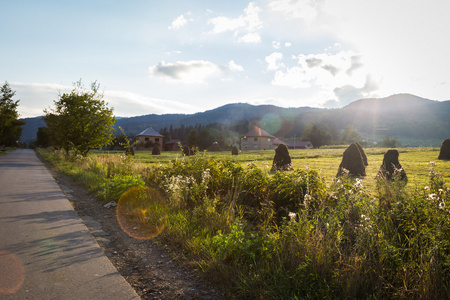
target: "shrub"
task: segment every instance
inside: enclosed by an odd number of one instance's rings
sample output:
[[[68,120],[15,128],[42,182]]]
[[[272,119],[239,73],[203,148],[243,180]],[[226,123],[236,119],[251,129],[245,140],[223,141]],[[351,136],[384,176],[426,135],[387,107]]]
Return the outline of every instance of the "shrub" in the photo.
[[[124,192],[128,190],[133,187],[144,186],[145,184],[140,175],[135,176],[129,175],[121,176],[123,175],[115,175],[109,179],[105,179],[104,183],[100,187],[99,195],[103,200],[104,203],[111,201],[118,201]]]

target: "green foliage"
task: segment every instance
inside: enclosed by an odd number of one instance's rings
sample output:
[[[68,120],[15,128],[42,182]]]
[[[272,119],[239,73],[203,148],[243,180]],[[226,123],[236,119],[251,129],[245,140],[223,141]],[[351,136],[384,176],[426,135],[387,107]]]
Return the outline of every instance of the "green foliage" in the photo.
[[[102,94],[98,91],[99,85],[95,82],[92,83],[90,92],[84,89],[80,79],[75,85],[71,92],[60,95],[58,100],[54,102],[55,108],[48,110],[44,110],[45,114],[44,119],[49,130],[53,145],[66,151],[73,150],[77,153],[86,156],[90,149],[101,147],[111,142],[113,138],[113,125],[115,121],[113,114],[113,110],[107,107]]]
[[[25,123],[24,121],[18,120],[19,116],[17,109],[19,100],[14,101],[13,98],[15,94],[15,91],[12,91],[10,86],[8,82],[5,82],[3,86],[0,89],[1,94],[0,95],[0,146],[17,146],[20,137],[22,132],[22,127]]]
[[[302,140],[309,141],[312,143],[314,147],[318,148],[322,146],[330,144],[331,140],[331,134],[325,130],[324,130],[320,128],[315,124],[307,124],[304,129],[302,133]]]
[[[47,127],[39,127],[36,136],[36,145],[40,147],[46,148],[50,146],[50,135],[49,131]]]
[[[375,164],[372,178],[358,179],[345,176],[327,184],[321,172],[298,166],[295,171],[279,172],[268,172],[267,160],[252,154],[261,160],[244,163],[227,159],[217,159],[205,153],[190,157],[182,157],[138,170],[130,158],[93,157],[72,159],[72,163],[111,179],[103,181],[102,190],[111,194],[107,199],[117,198],[130,182],[142,184],[138,178],[130,175],[140,173],[146,184],[160,191],[166,198],[170,207],[167,226],[158,238],[181,249],[191,265],[199,269],[226,292],[227,296],[242,299],[334,299],[338,298],[361,299],[423,298],[428,299],[446,299],[450,290],[450,192],[446,186],[445,176],[438,172],[435,163],[429,162],[429,169],[424,168],[423,161],[431,152],[423,151],[411,155],[405,151],[401,155],[413,163],[421,162],[414,170],[426,169],[427,182],[409,180],[410,187],[396,177],[391,181],[379,179],[370,190],[366,185],[374,179],[379,163]],[[370,159],[381,158],[385,149],[368,151],[369,166],[373,165]],[[330,149],[320,151],[323,156],[333,156]],[[335,164],[340,159],[336,153]]]
[[[386,137],[386,138],[382,140],[381,145],[383,147],[392,148],[396,148],[399,144],[399,143],[395,138],[391,137]]]
[[[352,125],[348,125],[345,129],[342,135],[341,142],[344,144],[348,144],[358,142],[361,140],[361,136],[358,132]]]
[[[102,199],[104,203],[111,201],[118,201],[122,195],[124,193],[128,190],[133,187],[144,186],[145,184],[140,175],[135,176],[131,175],[115,175],[109,179],[105,179],[105,182],[100,186],[100,190],[99,194]]]

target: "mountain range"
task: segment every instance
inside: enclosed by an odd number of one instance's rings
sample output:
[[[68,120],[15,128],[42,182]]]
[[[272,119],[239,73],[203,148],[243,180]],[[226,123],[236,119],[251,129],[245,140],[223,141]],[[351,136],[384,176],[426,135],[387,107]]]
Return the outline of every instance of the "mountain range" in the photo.
[[[372,98],[357,100],[342,108],[336,109],[327,109],[307,107],[286,108],[270,105],[253,105],[245,103],[229,104],[210,110],[193,114],[167,114],[159,115],[153,114],[116,119],[115,128],[121,126],[128,135],[135,135],[149,127],[158,131],[165,128],[185,126],[206,125],[213,123],[231,125],[241,122],[247,122],[251,125],[256,125],[268,132],[280,138],[299,137],[305,125],[309,123],[313,123],[326,129],[331,128],[335,131],[342,131],[350,124],[368,140],[379,140],[389,136],[395,138],[404,146],[440,146],[443,139],[450,138],[450,100],[444,101],[435,101],[408,94],[398,94],[383,98]],[[36,139],[37,128],[45,125],[41,117],[21,119],[28,123],[23,126],[22,141],[28,143]]]

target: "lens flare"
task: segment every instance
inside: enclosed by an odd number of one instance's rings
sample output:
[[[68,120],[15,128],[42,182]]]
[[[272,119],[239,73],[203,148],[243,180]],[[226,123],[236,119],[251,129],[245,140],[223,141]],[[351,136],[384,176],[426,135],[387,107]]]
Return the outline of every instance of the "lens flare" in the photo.
[[[12,294],[19,290],[24,280],[24,269],[20,260],[16,256],[6,252],[0,250],[0,295],[7,295]]]
[[[150,239],[160,234],[166,225],[168,216],[166,203],[158,191],[148,187],[134,187],[124,193],[119,200],[116,211],[117,219],[123,231],[132,237],[138,239]]]

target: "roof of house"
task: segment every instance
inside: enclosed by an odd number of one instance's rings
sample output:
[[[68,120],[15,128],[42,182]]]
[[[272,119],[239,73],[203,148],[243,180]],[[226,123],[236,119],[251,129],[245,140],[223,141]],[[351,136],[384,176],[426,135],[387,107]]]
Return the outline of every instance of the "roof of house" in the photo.
[[[284,144],[290,148],[298,148],[311,147],[312,145],[310,141],[305,141],[287,142],[281,141],[280,139],[276,138],[275,138],[273,142],[274,145]]]
[[[254,129],[240,136],[243,137],[267,137],[274,138],[276,137],[270,134],[258,127],[255,127]]]
[[[182,143],[182,141],[178,139],[173,139],[169,141],[165,144],[167,145],[171,144],[175,144]]]
[[[165,137],[154,130],[154,129],[150,127],[150,128],[145,129],[145,130],[135,136],[144,136],[161,137]]]

